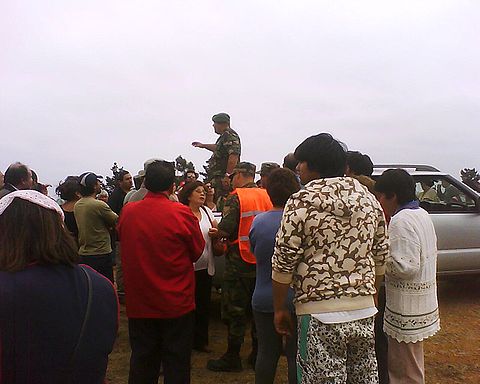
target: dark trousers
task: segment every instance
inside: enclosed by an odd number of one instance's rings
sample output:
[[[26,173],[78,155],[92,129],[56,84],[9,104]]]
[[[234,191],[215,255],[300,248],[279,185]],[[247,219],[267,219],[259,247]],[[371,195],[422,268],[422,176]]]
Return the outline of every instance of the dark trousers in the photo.
[[[163,366],[164,384],[190,384],[190,362],[193,332],[194,311],[177,318],[167,319],[129,319],[129,338],[132,351],[130,361],[129,384],[157,384],[160,373],[160,367]]]
[[[193,348],[201,349],[208,345],[209,312],[211,300],[212,278],[208,273],[207,269],[195,271],[195,302],[196,306],[195,313],[194,339]]]
[[[295,320],[294,333],[291,337],[287,338],[285,348],[283,346],[282,336],[277,333],[274,326],[274,313],[253,312],[258,338],[258,353],[255,366],[255,384],[274,384],[278,360],[283,352],[287,358],[288,370],[288,384],[297,384],[296,364],[297,342],[297,334],[296,317],[293,313],[291,317]]]
[[[88,255],[80,256],[79,264],[84,264],[89,266],[110,280],[113,284],[114,282],[112,260],[112,253],[102,255]]]
[[[388,365],[388,342],[387,337],[383,330],[384,315],[386,303],[385,287],[382,283],[378,296],[378,312],[375,318],[375,323],[374,327],[375,333],[375,346],[378,370],[379,380],[379,384],[389,384]]]

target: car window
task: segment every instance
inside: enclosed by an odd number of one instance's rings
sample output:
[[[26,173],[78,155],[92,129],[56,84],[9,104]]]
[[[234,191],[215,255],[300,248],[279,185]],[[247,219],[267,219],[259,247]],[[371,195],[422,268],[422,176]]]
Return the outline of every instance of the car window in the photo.
[[[415,177],[416,185],[416,194],[423,208],[430,212],[476,212],[477,210],[474,199],[470,196],[469,192],[446,177],[417,176]]]

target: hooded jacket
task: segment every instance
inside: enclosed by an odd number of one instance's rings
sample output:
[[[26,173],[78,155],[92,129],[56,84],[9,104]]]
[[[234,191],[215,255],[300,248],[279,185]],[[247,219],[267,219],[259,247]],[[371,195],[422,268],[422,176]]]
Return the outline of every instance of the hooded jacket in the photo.
[[[292,283],[295,291],[295,301],[296,311],[298,315],[352,310],[368,308],[374,305],[373,298],[375,291],[375,275],[383,275],[385,271],[385,260],[388,253],[388,243],[385,218],[381,207],[375,196],[355,179],[350,177],[338,177],[314,180],[307,184],[304,189],[292,195],[285,207],[283,218],[276,240],[276,244],[272,262],[272,277],[275,281],[286,284]]]

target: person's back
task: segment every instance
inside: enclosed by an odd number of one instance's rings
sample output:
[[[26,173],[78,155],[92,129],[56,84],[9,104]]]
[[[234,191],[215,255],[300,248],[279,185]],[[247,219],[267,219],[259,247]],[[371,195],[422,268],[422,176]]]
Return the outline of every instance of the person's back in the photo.
[[[273,299],[271,275],[272,275],[272,257],[275,244],[275,236],[280,226],[283,210],[278,209],[268,211],[260,214],[254,219],[250,233],[250,239],[252,246],[252,250],[256,258],[256,283],[254,292],[252,298],[252,306],[253,310],[261,312],[269,312],[273,313]],[[293,290],[289,289],[289,308],[293,313],[294,309],[292,304],[293,296]]]
[[[96,199],[92,197],[82,197],[75,205],[74,211],[79,231],[79,255],[103,255],[112,252],[109,228],[114,226],[117,216],[105,202]]]
[[[346,154],[342,145],[329,134],[323,133],[305,139],[295,150],[295,157],[299,160],[298,171],[305,189],[293,195],[286,204],[282,221],[276,240],[275,252],[272,260],[275,319],[275,325],[278,332],[287,335],[292,333],[291,317],[284,303],[289,285],[293,283],[295,294],[295,305],[298,318],[299,350],[297,357],[297,370],[302,382],[328,383],[332,382],[371,383],[379,382],[375,357],[373,325],[376,311],[374,300],[375,286],[385,269],[385,259],[388,253],[388,245],[385,220],[380,204],[370,192],[356,180],[345,176]]]
[[[160,367],[163,366],[164,378],[165,383],[190,383],[190,360],[193,337],[193,326],[195,303],[194,293],[195,287],[195,279],[193,263],[201,256],[205,243],[198,221],[189,207],[169,200],[174,188],[175,170],[172,162],[154,161],[146,167],[145,186],[149,191],[142,201],[130,203],[124,206],[117,228],[120,241],[122,262],[124,275],[126,306],[129,325],[130,346],[132,351],[130,359],[129,384],[158,382]]]
[[[318,311],[313,313],[333,311],[341,304],[345,308],[356,309],[361,308],[369,302],[373,305],[373,294],[375,294],[375,265],[382,269],[384,254],[375,249],[378,240],[385,230],[381,206],[372,194],[368,193],[355,179],[347,177],[312,180],[304,189],[293,195],[287,206],[284,223],[280,231],[281,238],[285,238],[286,244],[280,243],[284,252],[292,252],[292,256],[301,258],[304,268],[293,275],[293,283],[296,289],[296,301],[297,313],[302,314],[312,310]],[[297,245],[288,240],[294,233],[299,218],[303,223],[302,254],[293,251]],[[329,270],[336,271],[332,275]]]
[[[108,358],[113,347],[118,325],[118,303],[112,284],[88,267],[76,265],[79,258],[75,243],[64,226],[62,209],[51,199],[35,190],[14,191],[0,200],[0,383],[5,384],[61,384],[65,383],[86,384],[101,384],[104,380]]]
[[[118,228],[121,242],[122,254],[128,256],[122,258],[126,291],[127,314],[131,317],[147,317],[156,314],[160,317],[175,317],[177,310],[184,313],[194,309],[193,259],[189,258],[193,255],[192,249],[196,246],[197,239],[192,238],[192,227],[196,219],[188,208],[179,203],[171,202],[166,194],[155,194],[149,193],[142,201],[129,203],[124,207]]]
[[[108,354],[112,351],[118,327],[118,306],[113,287],[109,281],[88,267],[84,267],[92,282],[92,300],[85,330],[74,361],[71,360],[82,327],[88,300],[88,284],[85,274],[80,267],[32,265],[24,270],[14,273],[0,272],[0,342],[1,358],[0,381],[4,384],[61,384],[69,382],[87,384],[103,383],[108,360]]]

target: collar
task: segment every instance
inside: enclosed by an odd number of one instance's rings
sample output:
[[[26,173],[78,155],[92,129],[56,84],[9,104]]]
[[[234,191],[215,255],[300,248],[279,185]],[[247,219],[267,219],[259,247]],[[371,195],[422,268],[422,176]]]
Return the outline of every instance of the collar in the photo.
[[[258,187],[255,182],[249,182],[247,183],[241,187],[239,188],[256,188]]]
[[[409,202],[408,202],[397,209],[394,214],[395,215],[402,210],[407,209],[418,209],[420,208],[419,201],[417,200],[413,200]]]
[[[163,192],[153,193],[155,192],[148,191],[146,195],[145,194],[145,198],[164,198],[169,199],[169,194],[166,192],[165,191]]]
[[[3,188],[9,190],[13,192],[13,191],[17,191],[20,190],[13,185],[9,183],[5,183]]]

